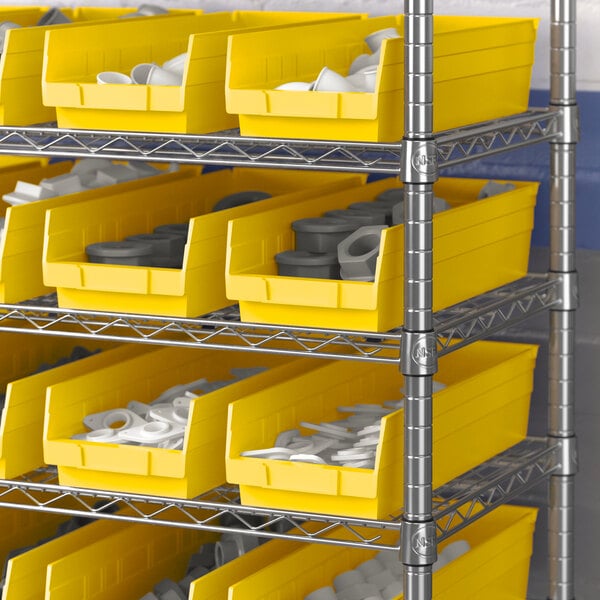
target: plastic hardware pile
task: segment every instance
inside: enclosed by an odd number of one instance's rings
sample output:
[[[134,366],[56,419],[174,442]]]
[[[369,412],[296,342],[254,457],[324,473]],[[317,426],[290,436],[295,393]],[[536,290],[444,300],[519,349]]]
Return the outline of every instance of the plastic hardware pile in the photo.
[[[305,596],[303,600],[392,600],[403,594],[403,566],[396,551],[385,550],[377,553],[375,558],[362,562],[353,569],[338,574],[333,580],[333,586],[325,586],[314,591]],[[440,553],[436,562],[433,566],[434,572],[466,553],[471,548],[466,540],[458,540],[446,546]]]
[[[375,92],[382,40],[401,37],[399,33],[395,28],[387,28],[371,34],[364,39],[372,54],[360,54],[351,64],[346,77],[326,66],[322,69],[314,82],[287,82],[278,86],[276,90],[301,91],[337,92]]]
[[[380,249],[381,232],[388,226],[402,224],[404,220],[403,187],[395,187],[386,190],[375,197],[373,201],[356,202],[351,204],[345,209],[327,211],[320,217],[300,219],[291,223],[295,234],[295,248],[275,255],[279,276],[349,280],[356,281],[374,281],[377,261]],[[514,184],[488,181],[479,192],[478,199],[483,199],[515,189]],[[438,213],[451,209],[451,205],[443,198],[433,197],[433,213]]]
[[[190,404],[193,399],[237,382],[266,370],[263,366],[251,368],[234,368],[230,370],[232,379],[213,381],[204,378],[171,387],[163,392],[149,404],[133,400],[128,403],[126,408],[118,408],[88,415],[83,420],[84,425],[90,430],[86,433],[75,434],[71,439],[99,442],[146,446],[177,450],[182,449],[189,416]]]
[[[331,422],[312,423],[304,421],[300,422],[300,426],[315,433],[303,436],[298,429],[286,430],[278,434],[273,447],[243,451],[240,456],[248,457],[348,467],[370,469],[374,468],[380,438],[382,417],[404,407],[404,399],[388,400],[382,404],[356,404],[352,406],[341,406],[336,409],[339,413],[349,415],[344,419]],[[442,383],[434,381],[434,392],[441,390],[446,386]]]
[[[189,221],[182,223],[163,224],[154,228],[153,233],[144,233],[128,236],[124,240],[99,242],[86,246],[86,252],[89,262],[116,265],[138,266],[181,269],[183,265],[184,254],[190,225]],[[271,197],[269,193],[256,190],[248,190],[227,195],[216,202],[212,210],[214,212],[247,204]]]
[[[193,581],[235,559],[262,544],[268,539],[237,533],[224,532],[221,536],[220,540],[215,543],[205,543],[189,558],[185,576],[177,582],[166,577],[154,586],[153,591],[147,593],[139,600],[187,600],[189,596],[190,586]],[[253,517],[245,516],[244,520],[253,522],[244,524],[236,519],[228,525],[243,527],[254,525],[258,526],[264,524],[264,518],[257,516]],[[279,528],[278,533],[285,532]],[[221,522],[226,527],[228,523]]]
[[[161,174],[165,172],[146,163],[133,161],[125,164],[116,164],[107,159],[99,158],[88,158],[76,162],[70,172],[50,178],[42,179],[38,185],[18,180],[14,191],[3,195],[3,200],[10,205],[19,205],[55,197],[113,185],[124,182]],[[170,165],[169,171],[177,170],[177,165]]]

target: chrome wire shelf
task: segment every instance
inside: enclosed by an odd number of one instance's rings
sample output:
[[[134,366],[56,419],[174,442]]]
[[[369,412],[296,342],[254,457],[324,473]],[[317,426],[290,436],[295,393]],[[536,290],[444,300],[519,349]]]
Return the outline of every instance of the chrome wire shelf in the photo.
[[[241,136],[238,130],[223,131],[212,135],[193,135],[62,129],[51,123],[37,126],[17,127],[0,126],[0,154],[57,156],[70,158],[103,157],[112,159],[238,166],[252,166],[378,173],[397,175],[401,173],[403,143],[369,143],[267,138]],[[435,136],[439,167],[449,166],[468,160],[554,139],[557,135],[557,114],[547,109],[534,108],[524,113],[455,130],[440,133]]]
[[[234,306],[196,319],[164,317],[58,308],[56,295],[48,295],[19,304],[0,304],[0,331],[6,331],[109,340],[120,342],[136,342],[187,347],[203,347],[308,356],[331,359],[366,360],[387,363],[398,363],[400,359],[402,333],[400,329],[380,333],[257,324],[241,322],[238,309]],[[435,327],[440,355],[450,352],[519,322],[552,306],[556,301],[555,282],[548,279],[547,275],[530,275],[525,278],[439,312],[435,316]]]
[[[255,536],[354,547],[400,550],[401,515],[390,516],[388,520],[360,519],[294,511],[284,511],[240,506],[237,486],[225,485],[191,500],[184,500],[146,495],[100,491],[59,485],[56,472],[52,467],[46,467],[17,480],[0,480],[0,506],[92,518],[105,518],[114,520],[215,531],[233,531]],[[555,468],[555,454],[543,439],[530,438],[437,490],[434,511],[439,539],[444,539],[503,503],[513,499],[548,476]],[[383,542],[381,530],[398,531],[397,542]]]

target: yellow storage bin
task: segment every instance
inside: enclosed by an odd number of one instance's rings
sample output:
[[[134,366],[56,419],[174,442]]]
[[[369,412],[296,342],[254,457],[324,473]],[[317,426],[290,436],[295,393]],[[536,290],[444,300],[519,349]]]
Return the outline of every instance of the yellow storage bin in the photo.
[[[194,317],[232,304],[226,297],[224,279],[227,227],[229,219],[275,208],[326,192],[357,186],[365,180],[363,176],[344,174],[243,168],[219,170],[205,175],[182,178],[146,189],[111,195],[108,191],[103,198],[48,210],[43,261],[44,284],[57,288],[59,305],[63,307],[175,316]],[[98,264],[88,263],[85,251],[86,245],[98,242],[123,239],[129,235],[151,232],[156,225],[191,220],[182,269]],[[244,190],[261,190],[272,194],[273,198],[227,210],[209,212],[221,197]]]
[[[165,348],[55,384],[48,389],[44,433],[44,456],[48,464],[57,464],[60,483],[66,485],[176,497],[190,498],[225,482],[225,442],[227,426],[227,407],[230,402],[246,395],[307,371],[323,363],[306,359],[291,360],[284,356],[177,348]],[[231,379],[230,368],[268,366],[266,371],[204,395],[192,401],[182,450],[127,445],[71,439],[72,435],[86,431],[82,421],[86,415],[116,408],[124,408],[132,400],[150,402],[167,388],[203,377],[213,380]]]
[[[237,116],[226,113],[224,86],[228,35],[237,31],[270,28],[297,23],[357,19],[360,15],[332,13],[249,11],[233,11],[144,22],[132,20],[81,29],[67,28],[51,32],[47,35],[43,76],[43,100],[47,106],[56,106],[58,123],[62,127],[188,133],[203,133],[238,127]],[[107,70],[128,73],[137,63],[152,62],[160,64],[184,52],[188,53],[182,86],[136,85],[98,85],[95,78],[98,72]]]
[[[146,525],[135,525],[121,530],[104,539],[65,555],[47,566],[45,600],[110,600],[119,599],[134,600],[151,591],[154,585],[165,577],[177,582],[184,576],[189,557],[201,544],[218,539],[218,534]],[[188,600],[227,600],[228,588],[265,565],[269,564],[301,547],[301,543],[284,540],[274,540],[258,547],[238,558],[208,573],[192,582]]]
[[[385,331],[401,325],[403,314],[403,267],[404,225],[384,229],[373,282],[286,277],[278,275],[274,254],[294,248],[293,221],[307,217],[319,216],[326,211],[346,207],[354,202],[371,200],[384,190],[400,185],[396,179],[389,178],[341,193],[323,195],[319,198],[247,218],[233,220],[229,226],[226,272],[226,292],[230,299],[239,301],[242,321],[370,331]],[[448,202],[453,208],[433,216],[434,237],[433,242],[433,310],[439,310],[524,276],[527,271],[530,241],[538,183],[513,182],[517,189],[479,201],[477,196],[485,180],[441,178],[434,186],[434,193]]]
[[[80,545],[70,552],[56,558],[47,565],[45,581],[45,600],[113,600],[118,599],[137,600],[153,589],[153,585],[165,578],[176,580],[183,578],[189,557],[202,543],[215,540],[217,534],[191,529],[172,527],[159,527],[149,524],[137,524],[117,527],[113,522],[112,527],[105,536],[97,538],[86,545]]]
[[[374,92],[328,92],[275,90],[277,86],[290,81],[314,82],[325,65],[345,77],[353,60],[361,54],[371,53],[363,39],[371,32],[394,26],[404,36],[403,16],[374,18],[342,23],[317,24],[301,28],[237,34],[230,37],[227,56],[226,105],[228,111],[239,115],[242,135],[390,142],[400,140],[404,132],[404,37],[383,41]],[[524,111],[527,107],[537,25],[536,19],[434,16],[434,132]]]
[[[132,189],[141,189],[157,183],[179,179],[187,175],[166,173],[158,176],[144,178],[111,186],[110,191],[105,187],[13,206],[0,201],[0,211],[5,218],[3,234],[0,239],[0,302],[15,303],[53,292],[55,288],[44,285],[42,271],[42,254],[44,239],[44,227],[46,210],[82,201],[106,196],[108,193],[125,192]],[[3,168],[0,161],[0,196],[14,190],[16,182],[20,180],[37,184],[44,178],[50,178],[67,172],[71,169],[73,162],[65,161],[49,164],[44,161],[32,161],[19,168]],[[190,177],[198,171],[187,167],[184,170]]]
[[[3,507],[0,511],[0,570],[4,567],[10,552],[16,550],[31,546],[55,534],[60,523],[67,519],[64,515],[12,508]],[[4,593],[2,599],[6,600]]]
[[[86,373],[140,353],[140,349],[125,347],[117,348],[112,344],[97,340],[81,342],[73,339],[2,332],[0,336],[0,387],[5,393],[5,401],[0,420],[0,478],[13,478],[43,466],[43,431],[45,396],[47,386],[67,378]],[[102,353],[48,370],[33,374],[43,363],[52,364],[58,360],[69,356],[75,346],[82,346],[91,351],[103,349]]]
[[[401,379],[398,375],[397,366],[337,361],[238,400],[229,406],[226,458],[227,481],[239,484],[243,505],[370,518],[388,518],[403,506],[403,487],[404,409],[383,416],[374,469],[335,466],[240,456],[243,451],[272,447],[280,431],[300,428],[300,422],[318,423],[335,421],[347,417],[336,407],[364,403],[381,404],[385,401],[400,398]],[[526,434],[537,346],[488,342],[479,342],[441,359],[436,379],[448,386],[433,396],[433,486],[437,487],[522,440]]]
[[[434,600],[524,599],[526,595],[530,560],[537,509],[517,506],[502,506],[469,526],[452,538],[440,544],[441,550],[456,539],[465,539],[471,547],[470,551],[456,559],[433,574],[433,596]],[[258,600],[268,599],[302,600],[308,594],[321,587],[331,585],[335,576],[344,571],[355,568],[360,563],[375,557],[377,551],[366,549],[355,549],[316,544],[309,544],[247,577],[230,588],[228,600]],[[382,530],[381,534],[384,541],[394,541],[396,533]],[[337,531],[336,535],[351,536],[347,532]],[[403,595],[399,595],[394,600],[402,600]]]
[[[65,7],[60,7],[61,12],[73,21],[73,24],[63,24],[44,26],[35,25],[50,7],[20,7],[8,10],[3,6],[0,10],[0,21],[9,20],[22,26],[7,31],[0,61],[0,124],[17,126],[43,123],[56,120],[56,112],[54,107],[44,105],[42,99],[42,70],[44,54],[44,41],[46,32],[64,28],[70,28],[100,21],[112,21],[123,15],[135,12],[136,7],[120,8],[79,7],[72,9]]]
[[[108,520],[98,520],[48,542],[11,559],[8,563],[6,581],[3,591],[2,600],[39,600],[45,597],[45,591],[48,565],[74,552],[92,545],[98,541],[129,530],[133,526],[127,523],[118,523]],[[78,565],[78,570],[84,566]]]

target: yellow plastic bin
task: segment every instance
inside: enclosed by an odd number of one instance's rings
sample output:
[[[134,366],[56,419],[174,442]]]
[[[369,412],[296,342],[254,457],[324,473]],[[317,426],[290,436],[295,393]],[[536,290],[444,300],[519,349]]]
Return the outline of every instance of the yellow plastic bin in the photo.
[[[530,562],[537,509],[507,505],[499,508],[474,523],[440,545],[441,549],[458,539],[466,540],[472,549],[433,574],[433,600],[522,599],[526,596]],[[301,600],[310,593],[321,587],[332,585],[334,577],[344,571],[354,568],[361,563],[375,557],[377,551],[366,549],[355,549],[316,544],[307,544],[291,554],[274,562],[230,587],[228,600],[261,600],[265,598],[281,598],[287,600]],[[382,530],[381,534],[384,541],[394,541],[396,533]],[[347,532],[337,531],[336,535],[351,536]],[[403,595],[399,595],[394,600],[402,600]]]
[[[239,301],[242,321],[370,331],[385,331],[401,325],[403,306],[403,265],[404,225],[398,225],[382,231],[380,251],[373,282],[278,276],[274,255],[294,248],[294,235],[290,224],[297,219],[318,216],[329,210],[343,208],[357,201],[370,201],[386,189],[400,185],[396,179],[389,178],[341,193],[337,193],[247,218],[233,220],[229,227],[226,272],[226,292],[229,299]],[[486,180],[441,178],[434,186],[434,193],[448,202],[453,209],[433,215],[433,268],[433,310],[439,310],[524,276],[527,271],[530,242],[538,184],[531,182],[514,182],[515,190],[481,200],[476,199]]]
[[[154,585],[164,578],[178,581],[184,576],[189,557],[201,544],[218,539],[218,534],[145,525],[134,525],[119,531],[102,540],[98,540],[86,547],[82,547],[48,564],[46,578],[46,600],[106,600],[121,599],[134,600],[151,591]],[[193,581],[190,589],[189,600],[227,600],[228,588],[265,565],[273,562],[299,548],[302,544],[285,540],[274,540],[258,547]]]
[[[53,292],[55,288],[44,285],[42,271],[42,253],[44,241],[44,227],[46,210],[82,201],[105,196],[109,193],[124,192],[133,189],[141,189],[160,182],[175,180],[187,176],[182,174],[170,174],[166,173],[115,185],[108,188],[104,187],[13,206],[0,201],[0,210],[5,218],[4,229],[0,242],[0,302],[15,303]],[[0,164],[0,195],[13,191],[18,180],[37,184],[44,178],[48,178],[67,173],[74,164],[70,161],[63,161],[51,164],[44,161],[31,162],[19,168],[14,167],[2,169]],[[197,169],[186,167],[182,169],[190,176],[197,173]]]
[[[403,16],[397,17],[379,17],[345,23],[316,24],[308,27],[250,33],[239,33],[231,36],[228,47],[226,89],[226,106],[228,111],[239,115],[242,135],[387,142],[400,140],[403,136],[404,70],[404,37],[383,41],[374,92],[329,92],[274,90],[277,86],[290,81],[314,82],[325,65],[345,77],[353,60],[361,54],[371,53],[363,39],[371,32],[394,26],[404,36]],[[536,19],[515,18],[434,16],[434,65],[433,69],[435,105],[433,129],[438,131],[524,111],[527,107],[537,25]]]
[[[31,546],[55,534],[60,523],[68,519],[64,515],[12,508],[4,507],[0,510],[0,570],[4,567],[10,552]],[[2,599],[6,600],[6,595],[3,594]]]
[[[137,600],[153,589],[153,585],[165,578],[176,580],[183,578],[189,556],[205,542],[215,540],[216,534],[192,529],[173,527],[159,527],[149,524],[136,524],[118,527],[112,522],[112,528],[105,536],[97,538],[86,545],[81,544],[70,552],[56,558],[47,565],[45,583],[45,600],[105,600],[120,599]]]
[[[239,30],[254,30],[307,22],[358,19],[360,14],[299,12],[233,11],[175,18],[159,21],[140,21],[130,20],[82,29],[67,28],[51,32],[47,35],[43,76],[43,104],[56,107],[58,123],[61,127],[188,133],[204,133],[238,127],[237,116],[226,113],[224,86],[228,35]],[[188,53],[182,86],[141,85],[98,85],[95,78],[98,72],[107,70],[129,73],[136,64],[148,62],[162,63],[184,52]]]
[[[151,566],[159,580],[163,573],[168,573],[177,562],[180,555],[185,552],[192,552],[206,533],[174,527],[158,527],[151,525],[136,525],[108,520],[98,520],[50,541],[11,559],[8,564],[7,575],[2,600],[38,600],[42,598],[91,598],[94,592],[101,592],[107,587],[112,586],[117,590],[127,590],[131,580],[140,579],[139,570],[145,567],[146,572]],[[103,579],[90,581],[84,577],[100,560],[99,549],[112,559],[119,556],[118,567],[124,570],[111,572],[109,577],[105,571]],[[64,565],[69,565],[70,571],[65,574],[63,570]],[[133,598],[138,596],[124,595],[115,597]],[[81,589],[81,585],[87,585],[87,592]]]
[[[0,419],[0,478],[13,478],[43,466],[43,429],[46,388],[51,384],[118,362],[126,357],[139,354],[141,349],[129,347],[117,348],[112,344],[99,340],[79,341],[73,339],[2,332],[0,336],[0,383],[5,395],[5,402]],[[75,346],[81,346],[91,351],[102,349],[101,353],[38,373],[34,373],[43,363],[52,364],[58,360],[69,356]]]
[[[363,176],[347,174],[240,168],[219,170],[208,174],[182,178],[146,189],[117,194],[106,193],[104,198],[48,210],[43,261],[44,284],[57,288],[60,307],[172,316],[194,317],[233,304],[226,297],[224,279],[227,227],[229,219],[275,208],[324,193],[360,185],[365,181]],[[182,269],[100,264],[88,263],[84,248],[89,244],[112,240],[121,240],[130,235],[150,232],[160,224],[182,222],[191,221]],[[222,211],[210,212],[220,198],[243,190],[259,190],[270,193],[273,198]]]
[[[60,484],[183,498],[190,498],[225,482],[225,443],[227,427],[227,407],[230,402],[260,389],[265,389],[323,363],[309,359],[291,360],[284,356],[177,348],[164,348],[84,375],[60,382],[48,388],[44,434],[44,456],[48,464],[57,464]],[[266,371],[203,395],[192,401],[182,451],[145,446],[136,446],[71,439],[73,435],[86,431],[82,421],[86,415],[116,408],[125,408],[131,400],[150,402],[169,387],[206,377],[210,381],[233,379],[230,370],[235,367],[268,367]]]
[[[385,365],[336,361],[313,371],[249,395],[231,404],[229,408],[226,457],[227,482],[239,484],[243,505],[371,518],[388,518],[403,506],[403,487],[404,409],[383,416],[374,469],[347,467],[240,456],[245,451],[272,447],[280,431],[295,429],[305,430],[300,422],[318,423],[336,421],[348,415],[337,411],[337,407],[363,403],[378,404],[401,397],[399,390],[402,384],[395,365]],[[488,342],[479,342],[441,359],[436,380],[448,386],[433,395],[433,486],[437,487],[522,440],[526,434],[537,346]]]
[[[82,7],[74,8],[60,7],[61,12],[74,23],[43,26],[35,25],[50,7],[16,7],[8,11],[3,6],[0,10],[0,21],[9,20],[22,26],[7,31],[0,61],[0,124],[17,126],[43,123],[56,120],[56,112],[53,106],[44,106],[42,99],[42,70],[44,54],[44,41],[46,32],[64,28],[74,28],[85,24],[116,20],[121,16],[135,12],[135,7],[122,8],[112,7]],[[178,13],[193,12],[179,10]],[[143,20],[156,17],[142,17]]]

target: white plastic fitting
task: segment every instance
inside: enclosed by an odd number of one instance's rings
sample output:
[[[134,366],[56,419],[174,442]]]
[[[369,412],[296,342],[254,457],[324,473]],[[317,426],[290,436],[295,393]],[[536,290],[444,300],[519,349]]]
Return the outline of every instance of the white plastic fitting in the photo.
[[[340,275],[342,279],[362,281],[374,281],[376,267],[380,246],[381,232],[387,226],[375,225],[361,227],[338,244],[338,258],[340,265]]]
[[[85,189],[78,174],[73,172],[41,180],[40,185],[43,188],[48,190],[57,196],[81,192],[85,190]]]
[[[134,426],[141,425],[147,423],[144,419],[134,412],[128,409],[118,408],[91,414],[86,416],[83,420],[84,425],[88,427],[90,430],[109,429],[109,428],[117,431]],[[114,426],[121,423],[123,424],[117,427]]]
[[[19,205],[53,197],[57,195],[50,190],[42,187],[42,186],[22,181],[18,181],[13,192],[3,195],[3,200],[9,204],[14,205]]]
[[[141,425],[124,429],[118,432],[119,438],[128,441],[138,442],[143,444],[164,442],[164,441],[183,436],[185,433],[185,427],[168,423],[154,421]]]

